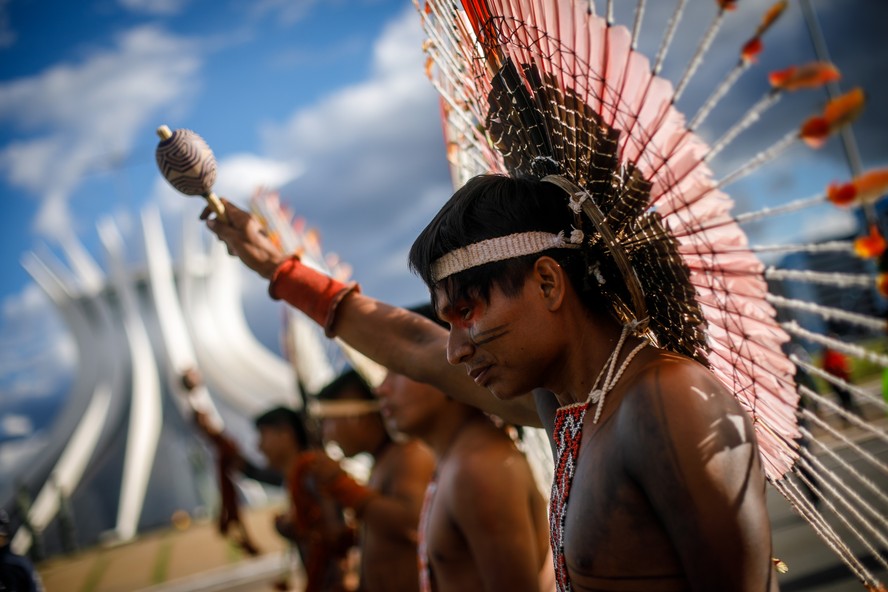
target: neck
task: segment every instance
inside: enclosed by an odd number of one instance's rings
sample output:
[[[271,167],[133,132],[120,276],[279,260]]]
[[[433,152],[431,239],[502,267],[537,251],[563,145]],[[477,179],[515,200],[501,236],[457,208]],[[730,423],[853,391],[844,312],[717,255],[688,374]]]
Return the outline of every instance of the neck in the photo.
[[[439,463],[444,459],[462,429],[480,413],[473,408],[453,401],[447,401],[448,408],[436,416],[429,430],[425,433],[419,436],[433,451]]]
[[[392,441],[388,434],[383,428],[378,434],[377,437],[369,441],[364,451],[368,453],[376,459],[378,459]]]
[[[560,404],[565,405],[586,400],[597,378],[611,357],[620,339],[623,327],[608,315],[593,315],[583,309],[570,320],[570,324],[565,329],[565,333],[574,337],[568,341],[560,366],[550,389],[555,393]],[[640,340],[636,337],[628,336],[623,347],[624,352],[630,350]]]
[[[278,471],[285,475],[289,473],[302,450],[293,448],[295,449],[288,450],[284,455],[282,459],[282,467],[275,467]]]

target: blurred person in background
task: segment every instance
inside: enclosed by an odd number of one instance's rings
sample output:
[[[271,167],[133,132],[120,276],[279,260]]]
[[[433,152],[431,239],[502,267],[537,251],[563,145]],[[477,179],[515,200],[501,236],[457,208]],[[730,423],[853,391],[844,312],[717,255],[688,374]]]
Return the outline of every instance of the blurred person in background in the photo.
[[[360,484],[329,457],[319,455],[309,469],[322,485],[322,490],[344,507],[352,509],[361,524],[359,543],[361,555],[360,590],[364,592],[406,592],[419,590],[417,555],[417,530],[424,493],[435,470],[435,460],[431,451],[417,439],[406,438],[392,439],[380,414],[379,401],[357,372],[350,369],[321,390],[311,408],[312,416],[320,421],[324,443],[337,443],[345,456],[351,458],[363,453],[372,456],[373,465],[366,485]]]

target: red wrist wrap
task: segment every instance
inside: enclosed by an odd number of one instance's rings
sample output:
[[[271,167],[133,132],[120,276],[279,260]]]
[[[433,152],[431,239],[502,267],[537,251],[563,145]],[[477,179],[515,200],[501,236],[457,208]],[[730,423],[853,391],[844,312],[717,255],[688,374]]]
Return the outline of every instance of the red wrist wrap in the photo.
[[[377,494],[374,490],[357,482],[347,474],[343,472],[337,476],[334,480],[325,487],[326,492],[342,506],[354,509],[360,515],[364,507],[369,500]]]
[[[322,327],[328,337],[332,337],[337,306],[351,291],[361,291],[357,283],[344,284],[303,264],[294,256],[281,263],[272,276],[268,292],[274,300],[283,300],[303,312]]]

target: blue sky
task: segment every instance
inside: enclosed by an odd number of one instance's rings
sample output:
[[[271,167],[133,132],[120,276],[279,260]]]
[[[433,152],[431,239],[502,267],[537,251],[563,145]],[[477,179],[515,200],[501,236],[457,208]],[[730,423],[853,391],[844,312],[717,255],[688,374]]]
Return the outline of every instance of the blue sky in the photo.
[[[75,235],[101,267],[104,261],[94,224],[111,215],[129,237],[139,212],[147,203],[161,206],[173,243],[183,217],[195,223],[202,201],[178,196],[160,178],[154,162],[155,128],[161,123],[198,130],[211,144],[219,162],[218,192],[244,204],[255,186],[283,187],[309,169],[354,181],[347,190],[303,192],[296,184],[283,191],[293,207],[319,226],[329,247],[336,242],[366,254],[374,266],[364,264],[367,290],[406,305],[423,297],[423,287],[393,260],[450,191],[435,95],[422,72],[421,33],[411,2],[364,1],[215,3],[184,0],[99,0],[80,3],[0,2],[0,193],[8,208],[0,257],[0,350],[0,441],[44,426],[70,382],[77,350],[61,321],[19,261],[27,250],[64,258],[59,246]],[[402,209],[382,206],[352,245],[352,230],[337,233],[351,197],[364,209],[371,204],[361,198],[365,185],[389,192],[401,182],[379,183],[379,177],[394,180],[403,166],[415,171],[403,176]],[[280,319],[257,282],[248,285],[248,315],[272,347]],[[135,263],[139,258],[138,240],[132,240]]]
[[[44,426],[73,371],[76,351],[59,318],[19,262],[25,251],[60,254],[59,244],[76,236],[101,266],[103,260],[94,224],[111,215],[125,231],[136,229],[138,211],[147,204],[159,205],[171,229],[201,210],[200,200],[180,197],[159,178],[154,161],[155,129],[160,123],[197,130],[212,145],[220,165],[217,192],[243,204],[257,184],[280,188],[283,199],[321,231],[325,246],[352,264],[367,294],[398,304],[413,304],[426,295],[419,281],[407,272],[405,258],[411,241],[452,191],[445,160],[436,96],[424,75],[419,20],[410,0],[260,0],[249,2],[190,0],[85,0],[81,2],[0,0],[0,198],[5,207],[0,267],[0,440]],[[870,93],[870,108],[855,128],[866,166],[886,165],[886,52],[883,37],[888,8],[871,0],[814,1],[836,62],[845,74],[843,88],[862,83]],[[740,210],[817,193],[828,182],[848,176],[839,144],[835,141],[816,155],[801,146],[793,149],[782,163],[730,188]],[[764,75],[768,70],[814,59],[799,7],[795,4],[769,37],[762,65],[746,76],[702,132],[711,139],[766,90]],[[679,106],[692,108],[736,58],[735,48],[746,39],[769,1],[749,0],[730,19],[714,50]],[[761,127],[745,135],[713,166],[717,173],[726,173],[745,155],[762,148],[823,104],[823,92],[783,100]],[[816,239],[853,229],[848,216],[822,213],[750,229],[758,243]],[[665,75],[673,79],[714,12],[714,1],[692,0]],[[261,332],[272,332],[280,317],[266,303],[261,285],[248,284],[251,319],[266,319]],[[642,50],[650,53],[659,41],[669,2],[650,3]],[[631,24],[630,15],[618,12],[618,22]]]

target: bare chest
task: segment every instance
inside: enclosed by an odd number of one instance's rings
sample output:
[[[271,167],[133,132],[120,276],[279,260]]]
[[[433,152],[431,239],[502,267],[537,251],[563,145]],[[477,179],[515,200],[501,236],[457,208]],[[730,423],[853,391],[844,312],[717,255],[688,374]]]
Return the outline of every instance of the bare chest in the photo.
[[[430,562],[436,572],[471,560],[467,547],[465,538],[452,518],[448,507],[450,502],[452,485],[446,480],[440,478],[431,487],[431,491],[427,494],[425,517],[425,529],[426,551]]]
[[[608,423],[591,429],[591,418],[587,418],[578,456],[576,460],[566,511],[563,535],[565,556],[568,572],[574,589],[620,589],[633,580],[646,581],[645,590],[681,590],[685,588],[683,578],[676,579],[681,570],[677,555],[671,542],[643,492],[624,470],[624,461],[618,441],[615,423]]]

